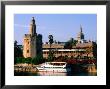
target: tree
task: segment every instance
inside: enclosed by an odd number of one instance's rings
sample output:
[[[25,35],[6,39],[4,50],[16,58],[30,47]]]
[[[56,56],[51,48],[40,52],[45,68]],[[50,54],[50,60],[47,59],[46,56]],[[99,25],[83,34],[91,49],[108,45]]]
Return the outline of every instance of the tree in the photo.
[[[32,58],[30,57],[26,58],[25,59],[25,63],[30,64],[31,64],[31,62]]]
[[[21,48],[17,45],[17,41],[14,41],[14,64],[18,63],[19,58],[18,60],[19,56],[20,58],[23,57],[22,53],[23,55]]]
[[[69,40],[65,43],[64,48],[68,48],[67,49],[69,48],[70,49],[77,44],[78,41],[76,40],[73,39],[75,38],[70,38],[70,40]]]
[[[25,58],[22,58],[22,63],[25,63]]]
[[[76,40],[75,40],[72,42],[72,46],[76,46],[76,45],[78,41]]]
[[[50,35],[48,36],[50,45],[53,43],[53,37],[54,36]]]
[[[48,62],[50,62],[54,60],[54,56],[53,52],[49,52],[48,58]]]
[[[32,58],[31,63],[34,64],[39,64],[44,62],[44,60],[41,54],[36,54],[38,55],[34,58]]]
[[[16,57],[15,60],[16,63],[23,63],[23,61],[21,61],[25,58],[21,57]]]
[[[49,38],[50,48],[48,57],[48,61],[53,61],[53,53],[51,49],[51,46],[53,42],[53,37],[54,36],[50,35],[47,37]]]

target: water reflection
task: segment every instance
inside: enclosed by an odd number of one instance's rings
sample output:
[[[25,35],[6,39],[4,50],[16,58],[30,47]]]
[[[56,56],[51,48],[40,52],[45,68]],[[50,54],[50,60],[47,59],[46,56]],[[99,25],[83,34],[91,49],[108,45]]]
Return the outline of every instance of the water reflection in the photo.
[[[41,76],[66,76],[68,74],[64,73],[52,72],[38,72],[38,75]]]
[[[16,72],[15,70],[14,75],[17,76],[97,76],[97,73],[95,72],[88,72],[90,73],[85,72],[75,73],[71,72],[65,73],[51,72]]]

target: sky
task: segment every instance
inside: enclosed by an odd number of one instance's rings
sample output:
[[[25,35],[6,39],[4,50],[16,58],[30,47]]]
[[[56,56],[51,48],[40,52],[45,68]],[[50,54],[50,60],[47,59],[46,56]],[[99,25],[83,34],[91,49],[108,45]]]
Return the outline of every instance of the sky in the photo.
[[[71,37],[72,38],[76,39],[77,35],[80,30],[80,26],[82,26],[82,29],[85,36],[85,40],[89,40],[96,41],[97,39],[97,15],[95,14],[15,14],[14,17],[14,40],[15,40],[20,44],[22,45],[23,43],[24,34],[29,34],[29,28],[32,18],[33,17],[34,17],[36,22],[35,21],[36,25],[36,33],[38,34],[42,34],[43,40],[42,38],[43,42],[43,43],[48,42],[49,38],[48,40],[48,35],[53,35],[53,40],[64,42],[68,41]]]

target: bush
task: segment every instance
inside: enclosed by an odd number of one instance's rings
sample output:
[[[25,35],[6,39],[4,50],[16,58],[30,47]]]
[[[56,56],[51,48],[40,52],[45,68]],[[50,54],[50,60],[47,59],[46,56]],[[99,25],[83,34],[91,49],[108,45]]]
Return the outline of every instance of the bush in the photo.
[[[39,54],[34,58],[29,58],[31,57],[26,58],[20,57],[15,58],[15,65],[17,63],[21,63],[34,64],[39,64],[45,62],[45,61],[42,56],[43,55]]]
[[[39,64],[44,62],[44,60],[41,54],[39,54],[34,58],[33,58],[31,62],[34,64]]]

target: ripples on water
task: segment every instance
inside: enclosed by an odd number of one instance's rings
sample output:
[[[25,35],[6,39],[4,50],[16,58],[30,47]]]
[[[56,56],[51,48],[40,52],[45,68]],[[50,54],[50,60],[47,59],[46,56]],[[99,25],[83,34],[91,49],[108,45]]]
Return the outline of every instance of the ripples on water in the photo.
[[[79,73],[65,73],[51,72],[16,72],[15,70],[14,75],[17,76],[97,76],[97,73],[92,72],[88,73],[83,73],[85,72]]]

